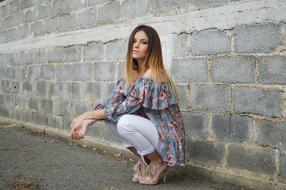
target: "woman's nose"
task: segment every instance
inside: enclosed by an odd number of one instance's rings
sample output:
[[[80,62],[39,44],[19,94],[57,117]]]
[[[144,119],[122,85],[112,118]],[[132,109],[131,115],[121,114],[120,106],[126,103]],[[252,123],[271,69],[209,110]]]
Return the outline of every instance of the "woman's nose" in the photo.
[[[139,43],[137,42],[135,42],[134,45],[134,47],[139,47]]]

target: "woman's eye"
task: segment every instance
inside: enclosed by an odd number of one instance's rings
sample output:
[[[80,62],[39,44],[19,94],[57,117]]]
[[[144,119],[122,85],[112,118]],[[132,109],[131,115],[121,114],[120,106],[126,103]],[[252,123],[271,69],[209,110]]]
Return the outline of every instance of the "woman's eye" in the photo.
[[[148,44],[149,43],[145,41],[141,42],[144,44]]]

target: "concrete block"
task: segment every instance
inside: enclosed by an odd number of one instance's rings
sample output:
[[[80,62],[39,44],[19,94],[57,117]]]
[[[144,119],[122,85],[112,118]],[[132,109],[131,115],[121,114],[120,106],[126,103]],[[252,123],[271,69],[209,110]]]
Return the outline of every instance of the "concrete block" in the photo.
[[[54,0],[53,2],[52,0],[52,17],[58,16],[60,15],[67,14],[69,12],[67,6],[67,0],[63,0],[59,1],[58,0]]]
[[[68,80],[72,80],[71,69],[72,71],[72,65],[68,64],[59,64],[61,65],[57,65],[55,68],[56,79],[59,81]]]
[[[229,53],[231,50],[231,39],[225,32],[214,29],[206,29],[208,30],[200,31],[196,31],[192,33],[191,38],[191,47],[192,55],[204,55],[222,53]]]
[[[38,2],[38,0],[24,0],[22,1],[21,2],[21,7],[20,5],[21,9],[29,8],[27,7],[35,6]]]
[[[273,147],[274,148],[279,149],[286,150],[286,122],[276,122],[268,120],[258,120],[256,124],[257,126],[255,129],[255,135],[256,139],[255,142],[260,145]]]
[[[39,98],[34,96],[30,96],[28,102],[28,107],[30,110],[30,111],[34,110],[32,111],[39,111]]]
[[[73,64],[72,73],[73,79],[76,80],[92,80],[93,76],[93,66],[94,68],[93,64]]]
[[[69,115],[71,113],[72,109],[72,104],[70,100],[64,99],[58,99],[54,101],[54,113],[58,114],[59,115]]]
[[[92,43],[88,43],[86,47],[84,49],[84,60],[88,61],[92,60],[96,60],[99,61],[103,60],[104,56],[103,50],[104,52],[104,47],[102,42],[90,42]]]
[[[252,139],[251,138],[251,132],[253,128],[252,119],[246,116],[235,115],[229,114],[225,114],[227,115],[213,115],[212,121],[211,124],[211,129],[213,133],[215,138],[219,141],[226,142],[230,142],[241,143],[246,142],[250,143]]]
[[[64,14],[59,17],[60,24],[58,28],[57,29],[61,32],[70,31],[76,29],[76,25],[77,26],[75,14]]]
[[[233,168],[243,170],[252,171],[250,172],[260,173],[268,175],[274,175],[276,169],[275,168],[275,155],[274,150],[272,150],[264,148],[256,148],[249,146],[243,146],[236,144],[230,144],[228,148],[227,165],[228,168]]]
[[[78,10],[86,7],[87,5],[87,1],[85,0],[80,0],[82,1],[76,0],[67,0],[67,9],[69,12]]]
[[[119,19],[120,15],[120,7],[119,2],[115,1],[111,1],[107,3],[100,7],[98,7],[98,16],[97,20],[98,24],[104,24],[111,23]]]
[[[128,46],[127,41],[123,40],[116,40],[109,42],[105,44],[106,48],[105,55],[107,61],[111,61],[122,60],[125,58],[127,52],[127,48]]]
[[[220,82],[233,82],[248,83],[252,83],[254,82],[255,74],[255,68],[256,60],[254,56],[238,56],[236,57],[215,57],[212,62],[211,67],[211,76],[213,81]]]
[[[34,54],[34,63],[37,64],[47,63],[48,61],[48,51],[45,49],[39,49],[35,51]],[[54,60],[52,59],[56,59],[52,54],[53,52],[50,52],[50,59],[49,57],[50,62]],[[33,62],[32,58],[29,62],[33,63],[31,62]],[[56,58],[58,59],[60,58]],[[55,53],[55,50],[54,51]]]
[[[276,89],[271,89],[267,88],[267,89],[252,87],[238,87],[233,89],[233,98],[234,110],[235,112],[244,113],[250,113],[255,114],[272,117],[281,117],[282,115],[280,108],[280,104],[282,103],[282,93],[280,90]]]
[[[0,32],[0,44],[6,43],[7,42],[6,37],[6,33],[8,32],[4,31],[6,32]]]
[[[14,41],[18,39],[18,35],[17,37],[18,33],[17,28],[12,28],[14,29],[7,30],[6,36],[6,40],[7,42]]]
[[[118,70],[117,74],[117,78],[118,80],[122,78],[125,78],[125,63],[123,62],[119,62],[117,65],[117,72]]]
[[[179,97],[179,106],[181,110],[188,110],[190,107],[190,103],[189,99],[190,93],[190,89],[189,85],[176,85]]]
[[[194,82],[207,82],[208,80],[208,72],[207,59],[205,58],[189,58],[187,59],[177,59],[173,60],[173,61],[171,69],[171,74],[175,82],[183,82],[187,83]]]
[[[71,98],[73,93],[73,83],[69,82],[57,82],[53,84],[52,87],[51,95],[54,96],[62,98]]]
[[[269,24],[245,25],[243,25],[235,27],[236,35],[236,37],[235,50],[240,53],[268,53],[272,51],[276,48],[281,44],[283,40],[283,36],[281,32],[280,26],[271,23]]]
[[[16,69],[13,67],[8,66],[7,68],[6,66],[6,78],[9,79],[15,79],[16,75]]]
[[[40,80],[38,80],[33,83],[37,83],[35,84],[35,88],[34,92],[35,91],[37,95],[46,97],[48,94],[48,82],[46,81]]]
[[[87,96],[91,97],[96,100],[99,100],[101,98],[102,88],[102,83],[100,82],[89,82],[86,84],[86,88],[85,91]]]
[[[53,113],[53,101],[50,99],[43,99],[41,100],[40,101],[40,112],[45,113]]]
[[[29,35],[30,37],[29,24],[21,24],[20,26],[19,24],[18,33],[18,39],[23,39],[28,37]],[[0,41],[1,44],[1,40]],[[1,36],[0,38],[1,39]]]
[[[87,0],[88,2],[88,6],[90,7],[91,6],[95,6],[101,4],[106,3],[106,0]]]
[[[19,109],[18,108],[11,110],[11,116],[10,117],[16,120],[21,121],[25,121],[26,117],[25,119],[25,113],[23,109]]]
[[[33,123],[40,125],[42,125],[47,126],[48,124],[48,118],[46,114],[37,112],[33,112],[32,115],[32,119]]]
[[[112,62],[96,62],[94,68],[94,80],[103,81],[113,81],[115,80],[116,64]]]
[[[29,23],[37,20],[37,9],[35,8],[31,8],[33,9],[29,9],[25,11],[23,16],[25,17],[23,19],[24,23]]]
[[[4,4],[6,5],[2,5],[0,8],[0,17],[3,18],[8,16],[9,12],[9,4]]]
[[[231,105],[230,107],[231,99],[231,91],[230,87],[226,85],[222,85],[218,84],[218,85],[197,84],[196,84],[191,85],[191,108],[193,109],[208,110],[212,112],[226,112],[230,111]]]
[[[39,65],[31,65],[27,68],[29,68],[29,78],[32,79],[40,79],[41,77],[41,66]]]
[[[174,56],[178,56],[179,57],[184,56],[188,56],[190,53],[191,51],[190,36],[191,38],[190,34],[184,33],[180,34],[179,34],[175,36],[174,37],[173,49],[174,51]]]
[[[202,113],[186,112],[182,112],[183,120],[184,121],[186,137],[188,138],[205,140],[208,136],[208,125],[209,121],[208,117],[206,113]]]
[[[34,60],[33,62],[34,54],[34,52],[32,51],[24,51],[20,53],[21,63],[21,64],[25,65],[29,65],[33,64]],[[39,55],[42,56],[44,55]]]
[[[42,21],[37,21],[39,22],[32,23],[31,26],[30,31],[33,36],[39,36],[44,34],[43,28],[43,24]]]
[[[192,0],[191,3],[191,8],[194,9],[204,9],[209,8],[216,7],[224,5],[228,3],[228,0],[215,0],[217,1],[209,0]]]
[[[150,1],[151,6],[152,10],[152,14],[158,15],[165,14],[173,14],[177,12],[182,9],[186,9],[188,6],[188,1],[186,0],[177,1],[175,0],[153,0],[155,1]]]
[[[6,93],[10,93],[10,92],[12,88],[12,82],[9,80],[1,80],[1,91]]]
[[[5,97],[5,104],[6,106],[11,108],[14,109],[15,105],[15,94],[6,94]]]
[[[86,28],[91,27],[96,25],[97,12],[97,8],[91,8],[77,14],[77,22],[79,26],[79,28]]]
[[[64,61],[67,62],[80,62],[82,58],[82,47],[80,46],[70,46],[68,47],[64,47],[65,59]]]
[[[4,23],[4,28],[6,29],[14,27],[24,22],[24,18],[25,18],[23,14],[22,13],[18,13],[16,14],[10,15],[4,18],[3,17]]]
[[[217,143],[205,141],[191,140],[187,140],[186,145],[186,154],[187,152],[186,159],[189,160],[203,162],[210,165],[221,165],[225,153],[225,149],[223,144],[221,143]]]
[[[285,152],[281,152],[280,155],[279,164],[280,162],[280,176],[285,182],[286,178],[286,154]]]
[[[10,3],[9,4],[9,10],[10,14],[17,14],[19,12],[20,8],[20,1],[19,0],[15,0]]]
[[[23,81],[23,92],[29,94],[32,92],[32,82],[28,81]]]
[[[56,32],[58,27],[59,27],[59,18],[57,17],[51,17],[53,18],[48,18],[43,21],[44,24],[43,29],[43,33],[52,33]]]
[[[64,48],[52,48],[47,50],[48,58],[48,62],[51,63],[60,63],[64,62],[65,54],[64,50],[62,49]]]
[[[265,57],[261,57],[261,60],[259,66],[259,81],[262,83],[272,83],[285,85],[286,83],[286,57],[284,56],[267,56]]]
[[[86,94],[86,82],[73,82],[73,99],[80,99],[85,98]]]
[[[43,65],[42,68],[42,78],[46,80],[51,80],[55,79],[55,66],[53,65]]]
[[[9,117],[10,113],[9,114],[9,109],[5,106],[0,104],[0,115],[4,117]]]
[[[25,95],[17,94],[15,97],[15,105],[18,107],[16,108],[26,109],[28,100],[28,97]],[[0,95],[0,101],[1,99],[1,93]]]
[[[121,12],[122,16],[130,18],[138,17],[142,17],[148,15],[148,14],[150,11],[150,10],[149,6],[148,1],[144,0],[125,0],[121,6]]]
[[[116,124],[106,121],[104,121],[103,135],[103,139],[110,142],[117,143],[119,146],[120,144],[120,142],[118,136],[119,138],[118,134]]]
[[[85,101],[73,101],[72,104],[72,110],[74,115],[79,115],[89,110],[90,110],[90,108],[87,102]]]
[[[52,2],[50,1],[42,1],[42,2],[40,1],[37,8],[38,8],[38,19],[42,19],[52,16]]]
[[[15,78],[18,79],[25,79],[25,75],[27,74],[27,67],[25,66],[17,66],[15,69],[16,74],[15,72]]]
[[[64,117],[62,116],[54,115],[55,125],[55,127],[59,129],[63,129],[64,119]]]

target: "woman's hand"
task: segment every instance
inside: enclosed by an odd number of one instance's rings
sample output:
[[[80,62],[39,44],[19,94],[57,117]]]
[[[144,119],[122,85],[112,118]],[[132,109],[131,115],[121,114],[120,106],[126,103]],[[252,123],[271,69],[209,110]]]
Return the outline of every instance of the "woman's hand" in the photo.
[[[71,128],[72,128],[71,131],[71,138],[77,140],[78,140],[84,137],[86,133],[88,125],[89,125],[95,121],[96,120],[90,120],[92,119],[86,120],[79,120],[75,119],[72,121]]]

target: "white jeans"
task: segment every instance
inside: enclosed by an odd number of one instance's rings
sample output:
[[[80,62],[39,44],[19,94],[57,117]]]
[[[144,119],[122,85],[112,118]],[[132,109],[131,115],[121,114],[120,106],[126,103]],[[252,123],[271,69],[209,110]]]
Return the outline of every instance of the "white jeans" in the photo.
[[[127,114],[122,116],[119,120],[117,124],[117,129],[119,141],[125,148],[133,147],[137,150],[138,154],[142,157],[147,154],[149,154],[157,150],[157,146],[159,138],[158,132],[154,124],[149,120],[143,117],[142,117],[135,115],[129,114]]]

